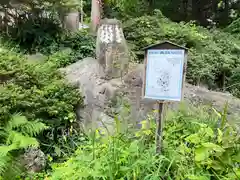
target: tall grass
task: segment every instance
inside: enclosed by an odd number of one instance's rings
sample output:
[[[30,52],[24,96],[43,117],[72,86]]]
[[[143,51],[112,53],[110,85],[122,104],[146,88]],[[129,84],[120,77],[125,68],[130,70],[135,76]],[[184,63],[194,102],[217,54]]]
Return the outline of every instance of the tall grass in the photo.
[[[240,177],[239,159],[240,155],[240,139],[235,127],[231,126],[227,123],[226,115],[225,111],[221,112],[214,110],[210,107],[200,107],[198,108],[181,106],[179,110],[174,112],[170,110],[167,114],[163,137],[163,151],[161,155],[155,155],[155,143],[154,139],[155,133],[155,119],[151,115],[147,120],[142,122],[142,128],[134,131],[120,131],[121,119],[116,119],[116,131],[113,135],[105,136],[101,136],[98,129],[93,132],[89,142],[82,146],[76,151],[75,155],[63,164],[55,164],[53,167],[53,173],[50,179],[57,180],[69,179],[74,180],[84,179],[89,180],[97,179],[104,180],[141,180],[145,179],[150,180],[169,179],[191,179],[189,180],[225,179],[234,180]],[[147,122],[151,126],[146,126]]]

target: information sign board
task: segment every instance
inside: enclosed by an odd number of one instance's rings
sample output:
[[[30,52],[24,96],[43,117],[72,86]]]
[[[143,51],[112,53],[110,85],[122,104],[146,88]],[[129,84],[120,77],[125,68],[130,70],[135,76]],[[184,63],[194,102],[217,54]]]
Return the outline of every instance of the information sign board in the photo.
[[[146,54],[147,56],[146,66],[145,79],[145,83],[144,98],[149,99],[161,100],[172,101],[181,101],[182,95],[182,87],[184,75],[184,70],[185,50],[183,49],[148,49]]]

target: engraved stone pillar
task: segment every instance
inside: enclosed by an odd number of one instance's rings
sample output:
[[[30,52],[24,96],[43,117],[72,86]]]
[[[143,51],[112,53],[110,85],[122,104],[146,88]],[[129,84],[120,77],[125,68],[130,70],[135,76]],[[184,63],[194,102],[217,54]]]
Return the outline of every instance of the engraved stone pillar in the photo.
[[[105,77],[103,78],[110,79],[117,78],[121,77],[128,72],[128,51],[125,38],[124,37],[120,21],[119,21],[115,19],[105,19],[100,22],[99,30],[98,28],[97,38],[96,53],[97,59],[105,71]]]

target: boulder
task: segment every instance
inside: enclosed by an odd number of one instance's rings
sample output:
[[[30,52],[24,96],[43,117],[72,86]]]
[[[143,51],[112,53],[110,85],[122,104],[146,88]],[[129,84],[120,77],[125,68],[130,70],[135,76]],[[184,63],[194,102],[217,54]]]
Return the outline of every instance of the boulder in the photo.
[[[118,93],[115,93],[119,90],[122,85],[121,81],[115,80],[108,81],[102,78],[104,73],[103,69],[101,65],[99,65],[98,61],[92,58],[86,58],[60,70],[65,74],[67,80],[71,83],[78,87],[82,94],[84,98],[84,102],[85,108],[83,109],[78,109],[77,112],[78,117],[81,117],[81,120],[86,128],[90,125],[93,126],[98,125],[103,123],[99,119],[99,117],[104,117],[110,121],[113,121],[111,117],[109,117],[105,114],[103,114],[104,110],[107,106],[108,102]]]
[[[156,101],[152,100],[144,100],[142,96],[142,91],[144,67],[144,64],[132,64],[129,73],[123,77],[109,80],[102,78],[104,73],[103,68],[96,59],[90,58],[86,58],[60,70],[65,73],[67,81],[78,86],[84,97],[85,109],[77,109],[78,117],[81,117],[81,121],[85,127],[101,126],[105,128],[105,124],[111,129],[110,125],[114,123],[113,117],[106,113],[106,109],[109,109],[109,102],[120,94],[124,94],[124,96],[129,102],[131,109],[131,119],[136,123],[144,119],[148,113],[155,109],[156,109]],[[184,92],[185,101],[192,104],[213,104],[217,109],[222,109],[225,103],[229,102],[229,113],[236,113],[240,108],[240,100],[232,96],[232,95],[219,92],[211,91],[205,88],[193,86],[187,83],[185,83]],[[170,107],[174,108],[178,107],[178,103],[170,103]]]
[[[35,173],[39,172],[45,168],[46,164],[46,157],[44,153],[39,149],[35,148],[29,148],[24,154],[22,157],[22,162],[24,166],[28,172]]]

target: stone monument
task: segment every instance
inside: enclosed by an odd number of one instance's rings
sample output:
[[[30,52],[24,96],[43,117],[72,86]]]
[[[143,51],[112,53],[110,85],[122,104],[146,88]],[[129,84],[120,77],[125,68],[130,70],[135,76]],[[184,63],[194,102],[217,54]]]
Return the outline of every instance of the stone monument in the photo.
[[[125,40],[123,32],[121,22],[116,19],[104,19],[100,21],[100,23],[97,34],[96,55],[99,63],[104,69],[105,74],[103,78],[110,79],[122,77],[128,72],[128,65],[129,55],[126,40]]]

